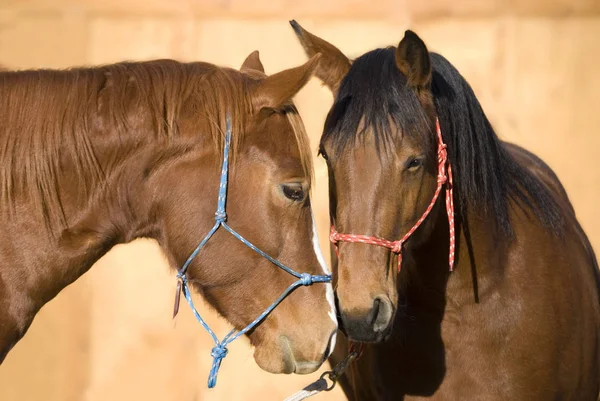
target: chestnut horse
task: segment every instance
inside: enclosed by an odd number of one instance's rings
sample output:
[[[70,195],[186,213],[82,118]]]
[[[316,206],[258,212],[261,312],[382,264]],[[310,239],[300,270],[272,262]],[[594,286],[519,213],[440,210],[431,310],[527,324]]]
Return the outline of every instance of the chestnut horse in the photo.
[[[240,71],[199,62],[184,63],[168,60],[118,64],[61,71],[45,70],[0,72],[0,218],[4,233],[0,242],[0,362],[26,332],[40,308],[78,278],[115,245],[143,237],[157,240],[172,267],[179,269],[214,224],[227,120],[231,121],[231,169],[228,177],[227,224],[270,256],[302,273],[324,277],[323,259],[318,248],[309,196],[312,169],[307,136],[291,98],[305,85],[319,61],[318,56],[303,65],[267,77],[255,51],[246,60]],[[217,231],[185,271],[185,282],[195,289],[238,330],[250,324],[295,281],[293,277],[222,229]],[[255,348],[254,358],[260,367],[272,373],[307,373],[315,371],[329,356],[337,329],[331,284],[297,288],[267,319],[246,334]]]
[[[593,251],[563,187],[551,169],[534,154],[498,138],[468,83],[443,56],[429,52],[419,36],[408,30],[398,46],[373,50],[352,61],[334,46],[291,23],[308,55],[322,53],[322,60],[315,72],[334,93],[335,100],[326,120],[320,152],[328,163],[330,182],[330,210],[333,227],[331,237],[339,252],[333,275],[342,329],[350,341],[364,342],[362,356],[352,364],[341,384],[351,400],[597,400],[600,386],[600,311],[597,262]],[[342,341],[331,358],[335,364],[347,353],[347,341]]]

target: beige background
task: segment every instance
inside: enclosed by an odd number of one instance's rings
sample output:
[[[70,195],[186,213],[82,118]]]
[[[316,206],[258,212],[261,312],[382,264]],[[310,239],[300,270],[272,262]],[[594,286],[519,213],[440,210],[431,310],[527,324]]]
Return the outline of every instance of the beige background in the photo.
[[[597,127],[600,102],[600,0],[261,0],[40,0],[34,1],[0,0],[0,64],[10,68],[61,67],[169,57],[183,61],[200,60],[238,67],[248,53],[258,48],[268,73],[300,64],[306,59],[286,20],[294,17],[308,29],[332,42],[353,57],[375,46],[396,45],[406,27],[418,31],[430,48],[447,56],[469,80],[501,137],[525,146],[545,159],[561,178],[596,249],[600,249],[600,230],[598,214],[600,171],[597,166],[600,139]],[[273,376],[258,370],[245,341],[235,344],[223,365],[216,390],[206,390],[211,345],[208,337],[185,306],[175,325],[169,318],[175,281],[156,245],[150,241],[140,241],[112,250],[84,277],[64,291],[41,311],[25,338],[13,349],[0,369],[0,401],[141,400],[280,400],[318,376]],[[296,98],[315,149],[332,96],[314,79]],[[326,171],[323,162],[318,160],[315,204],[322,244],[326,249],[327,216]],[[214,314],[206,313],[220,335],[227,332],[227,324]],[[339,390],[313,399],[343,400]]]

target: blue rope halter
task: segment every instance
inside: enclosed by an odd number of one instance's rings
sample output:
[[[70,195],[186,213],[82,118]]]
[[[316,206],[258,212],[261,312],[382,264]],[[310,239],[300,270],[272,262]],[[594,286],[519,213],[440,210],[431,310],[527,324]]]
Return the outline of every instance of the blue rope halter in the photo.
[[[198,321],[211,336],[215,344],[211,351],[213,362],[208,381],[208,388],[215,388],[217,376],[222,360],[228,353],[227,345],[256,326],[291,293],[300,286],[306,286],[316,283],[326,283],[331,282],[331,275],[312,275],[308,273],[298,273],[262,251],[239,234],[226,223],[227,215],[225,211],[228,179],[229,152],[231,139],[231,125],[229,115],[226,116],[226,133],[218,199],[218,207],[215,216],[215,223],[212,228],[190,255],[177,274],[178,283],[173,318],[178,313],[180,294],[182,293]],[[223,228],[248,247],[281,269],[298,279],[293,283],[262,313],[253,321],[240,331],[232,330],[220,341],[198,312],[193,303],[188,285],[186,274],[189,266],[193,260],[219,227]]]

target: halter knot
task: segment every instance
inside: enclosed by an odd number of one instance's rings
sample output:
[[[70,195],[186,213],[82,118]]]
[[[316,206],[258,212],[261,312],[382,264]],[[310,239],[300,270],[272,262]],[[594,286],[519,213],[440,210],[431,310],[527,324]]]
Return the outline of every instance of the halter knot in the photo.
[[[215,359],[219,360],[225,358],[228,352],[228,350],[225,346],[221,345],[219,345],[212,348],[211,352],[211,356]]]
[[[300,282],[305,286],[311,285],[313,282],[313,277],[311,274],[307,273],[302,273],[301,275]]]
[[[217,211],[215,214],[215,220],[218,222],[225,222],[227,218],[227,215],[225,211]]]
[[[400,254],[402,250],[402,245],[403,245],[402,241],[394,241],[392,244],[391,251],[396,254]]]
[[[443,144],[438,147],[437,155],[438,157],[438,163],[441,164],[445,163],[445,162],[447,159],[447,145],[445,144]]]
[[[330,234],[329,238],[331,243],[336,244],[337,244],[338,240],[338,234],[333,226],[332,227],[330,233]]]
[[[228,350],[224,344],[217,344],[211,351],[211,356],[213,357],[213,361],[211,369],[208,380],[208,388],[214,388],[216,384],[217,376],[219,370],[221,365],[222,359],[228,354]]]

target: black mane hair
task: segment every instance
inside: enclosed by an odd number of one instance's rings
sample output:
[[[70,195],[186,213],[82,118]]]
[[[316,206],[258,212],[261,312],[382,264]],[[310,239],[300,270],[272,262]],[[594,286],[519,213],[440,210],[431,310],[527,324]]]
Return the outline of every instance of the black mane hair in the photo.
[[[350,143],[358,139],[362,141],[369,130],[373,131],[375,143],[379,152],[388,150],[394,138],[399,133],[391,131],[390,118],[404,134],[419,135],[425,140],[430,141],[430,123],[414,92],[403,90],[408,82],[395,65],[394,48],[372,50],[354,61],[349,72],[341,83],[335,102],[326,120],[322,141],[329,137],[335,137],[334,142],[335,152],[341,152]]]
[[[528,171],[517,164],[502,145],[480,105],[471,87],[449,61],[439,54],[430,53],[433,72],[431,90],[453,171],[455,200],[460,214],[464,216],[470,206],[482,210],[494,219],[502,233],[512,236],[508,207],[510,198],[526,210],[532,210],[545,226],[558,234],[563,223],[558,205],[545,185]],[[395,65],[395,47],[372,50],[355,60],[341,84],[333,106],[326,120],[322,141],[332,137],[335,153],[342,152],[347,145],[364,139],[367,132],[372,133],[379,155],[389,148],[398,132],[392,132],[390,120],[406,135],[424,135],[430,146],[434,146],[433,126],[419,102],[416,93],[408,88],[406,79]]]

